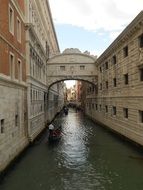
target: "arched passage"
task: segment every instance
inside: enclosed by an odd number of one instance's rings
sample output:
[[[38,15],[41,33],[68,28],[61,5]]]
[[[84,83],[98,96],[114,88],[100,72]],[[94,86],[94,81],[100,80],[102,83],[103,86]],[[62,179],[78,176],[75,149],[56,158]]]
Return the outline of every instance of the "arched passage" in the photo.
[[[89,91],[95,94],[99,91],[98,90],[97,84],[94,83],[80,78],[81,79],[76,78],[76,82],[77,81],[81,83],[74,83],[76,84],[72,86],[74,87],[68,88],[66,87],[63,82],[69,80],[73,80],[70,78],[66,79],[64,79],[62,80],[56,81],[49,86],[47,96],[48,94],[47,100],[48,98],[48,114],[49,116],[52,115],[52,111],[50,111],[50,108],[56,109],[56,112],[60,112],[60,111],[63,107],[63,105],[70,105],[71,103],[77,108],[84,110],[85,105],[85,95],[90,92]],[[57,84],[59,83],[60,85]],[[88,90],[87,88],[88,86]],[[56,87],[56,91],[55,89]]]
[[[53,83],[50,83],[49,87],[48,85],[48,90],[55,84],[61,82],[67,81],[71,80],[80,81],[86,82],[92,85],[97,86],[97,83],[94,81],[97,81],[97,79],[93,81],[90,81],[90,78],[89,80],[85,79],[78,77],[80,78],[74,77],[76,78],[64,78],[59,80],[55,79],[55,82],[53,79]]]

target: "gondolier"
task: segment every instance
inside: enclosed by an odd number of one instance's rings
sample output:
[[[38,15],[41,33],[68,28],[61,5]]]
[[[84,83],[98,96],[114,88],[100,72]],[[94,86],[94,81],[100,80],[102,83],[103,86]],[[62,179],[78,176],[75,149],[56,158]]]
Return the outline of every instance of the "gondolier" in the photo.
[[[49,130],[54,130],[54,125],[52,124],[49,125]]]
[[[60,139],[61,135],[61,129],[56,127],[55,129],[55,126],[52,124],[50,124],[49,127],[49,140],[51,141],[55,141]]]

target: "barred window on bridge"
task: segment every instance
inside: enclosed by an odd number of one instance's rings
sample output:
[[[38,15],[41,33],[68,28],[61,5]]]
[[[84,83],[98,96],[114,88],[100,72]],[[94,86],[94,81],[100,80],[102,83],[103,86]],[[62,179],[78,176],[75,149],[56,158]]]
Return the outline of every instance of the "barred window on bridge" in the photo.
[[[84,65],[80,65],[80,70],[85,70],[85,66]]]
[[[60,66],[60,70],[63,71],[65,71],[65,66]]]

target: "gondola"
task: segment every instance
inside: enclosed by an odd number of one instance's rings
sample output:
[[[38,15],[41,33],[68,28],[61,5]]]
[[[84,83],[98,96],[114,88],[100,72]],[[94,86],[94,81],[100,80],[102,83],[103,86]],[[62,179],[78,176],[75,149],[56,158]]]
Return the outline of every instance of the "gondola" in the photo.
[[[48,139],[51,143],[52,142],[60,140],[61,136],[61,129],[59,128],[52,130],[49,131],[49,135]]]

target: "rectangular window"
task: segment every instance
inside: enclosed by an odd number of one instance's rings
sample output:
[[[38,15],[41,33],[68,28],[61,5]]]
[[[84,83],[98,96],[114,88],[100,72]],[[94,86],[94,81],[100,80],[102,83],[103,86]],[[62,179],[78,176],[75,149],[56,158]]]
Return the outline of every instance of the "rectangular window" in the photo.
[[[125,46],[123,49],[124,58],[125,57],[129,56],[128,55],[128,46]]]
[[[9,62],[9,72],[11,79],[13,79],[15,75],[14,71],[15,72],[14,56],[14,54],[10,53]]]
[[[108,113],[108,106],[106,104],[105,108],[105,112]]]
[[[17,18],[17,39],[21,44],[21,22],[19,18]]]
[[[98,104],[96,104],[96,110],[98,110]]]
[[[102,83],[100,83],[100,90],[102,90]]]
[[[143,34],[141,35],[140,35],[138,39],[139,39],[139,47],[142,48],[143,48]]]
[[[46,54],[49,59],[49,49],[50,51],[48,43],[46,40],[45,50],[46,48]]]
[[[94,103],[92,103],[92,109],[94,109]]]
[[[16,114],[15,117],[15,125],[17,128],[18,124],[18,114]]]
[[[128,118],[128,108],[123,108],[123,110],[124,118]]]
[[[140,74],[140,81],[143,81],[143,68],[142,68],[139,70]]]
[[[113,86],[116,87],[117,86],[116,82],[116,78],[114,78],[113,81]]]
[[[22,79],[22,67],[21,60],[18,60],[18,80],[21,81]]]
[[[0,132],[1,134],[4,133],[4,119],[1,119],[0,122]]]
[[[105,68],[107,71],[108,67],[108,62],[105,62]]]
[[[108,81],[106,81],[106,89],[108,89]]]
[[[63,71],[65,71],[65,66],[60,66],[60,70]]]
[[[128,83],[128,74],[125,74],[124,77],[124,84],[127,85]]]
[[[85,66],[84,65],[80,65],[80,70],[85,70]]]
[[[102,108],[101,103],[99,106],[101,112]]]
[[[139,122],[142,123],[143,123],[143,111],[139,110]]]
[[[24,112],[24,120],[25,124],[27,120],[27,114],[28,113]]]
[[[32,103],[33,97],[33,92],[31,88],[30,93],[30,97]]]
[[[35,63],[33,62],[32,75],[34,78],[35,74]]]
[[[102,67],[100,67],[100,73],[102,73]]]
[[[113,111],[113,115],[116,115],[116,108],[117,107],[113,106],[112,111]]]
[[[115,54],[112,58],[112,63],[115,64],[116,64],[117,60],[116,61],[116,56]]]
[[[9,30],[14,36],[14,12],[13,8],[9,5]]]

